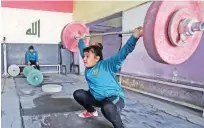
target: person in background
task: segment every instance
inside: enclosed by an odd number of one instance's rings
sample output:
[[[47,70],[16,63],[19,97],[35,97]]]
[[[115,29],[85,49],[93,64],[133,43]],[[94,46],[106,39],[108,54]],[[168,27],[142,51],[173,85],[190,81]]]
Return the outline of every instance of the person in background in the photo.
[[[33,46],[29,46],[28,51],[26,53],[26,61],[27,65],[35,65],[35,66],[39,71],[40,69],[38,57],[38,53],[34,48]]]

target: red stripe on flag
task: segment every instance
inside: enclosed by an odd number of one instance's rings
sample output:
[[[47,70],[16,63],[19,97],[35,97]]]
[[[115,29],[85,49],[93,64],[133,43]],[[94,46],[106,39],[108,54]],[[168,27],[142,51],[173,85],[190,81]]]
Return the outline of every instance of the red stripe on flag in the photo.
[[[73,11],[73,1],[1,1],[1,7],[17,8],[22,9],[39,10],[49,11],[58,12],[65,12],[72,13]]]

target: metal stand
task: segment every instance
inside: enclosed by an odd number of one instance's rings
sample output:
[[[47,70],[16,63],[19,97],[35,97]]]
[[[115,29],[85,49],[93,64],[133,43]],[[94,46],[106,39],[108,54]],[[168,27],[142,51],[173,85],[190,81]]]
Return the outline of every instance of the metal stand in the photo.
[[[4,61],[4,74],[3,72],[2,77],[7,78],[9,75],[7,71],[7,57],[6,52],[7,54],[6,45],[6,37],[3,37],[3,47]]]

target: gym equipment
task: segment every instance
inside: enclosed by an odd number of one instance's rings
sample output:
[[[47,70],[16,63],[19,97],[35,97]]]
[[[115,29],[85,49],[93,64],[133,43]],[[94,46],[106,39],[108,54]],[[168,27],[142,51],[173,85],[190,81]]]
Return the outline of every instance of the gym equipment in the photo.
[[[9,75],[7,71],[7,48],[6,44],[7,40],[6,42],[6,37],[3,37],[3,43],[2,41],[3,45],[3,53],[4,57],[3,55],[4,67],[4,73],[2,75],[3,78],[7,78]]]
[[[47,84],[42,86],[42,91],[48,93],[52,93],[61,92],[62,90],[62,86],[57,84]]]
[[[35,86],[39,86],[42,82],[43,80],[43,76],[42,72],[38,71],[40,70],[34,69],[30,71],[27,76],[27,82],[31,85]]]
[[[33,66],[27,66],[23,69],[23,73],[26,78],[29,73],[30,72],[35,69]]]
[[[42,72],[41,72],[33,67],[34,66],[26,66],[23,71],[25,77],[27,77],[27,82],[31,85],[35,86],[39,86],[42,82],[43,80],[43,76]]]
[[[204,7],[202,7],[201,2],[195,1],[170,2],[164,1],[159,2],[153,2],[149,8],[146,16],[144,22],[144,44],[148,54],[152,59],[156,61],[161,63],[172,64],[178,64],[182,63],[188,59],[192,55],[196,49],[200,41],[203,32],[198,32],[204,30],[204,23],[198,21],[203,21],[204,16],[203,13]]]
[[[14,77],[18,75],[19,75],[20,71],[20,70],[19,66],[15,65],[10,65],[8,69],[8,73],[12,76]]]
[[[78,41],[74,38],[72,38],[76,35],[83,36],[83,34],[87,34],[89,33],[89,29],[84,25],[80,23],[73,22],[68,24],[64,27],[64,28],[62,32],[62,42],[73,42],[71,43],[63,43],[64,47],[69,50],[73,52],[77,52],[78,50]],[[84,42],[87,46],[89,42],[89,40],[87,37],[85,40],[84,38]]]
[[[153,1],[146,14],[143,26],[144,35],[143,37],[144,45],[146,49],[149,56],[154,60],[160,63],[170,64],[174,65],[175,64],[180,64],[186,61],[195,51],[200,41],[202,35],[202,31],[204,31],[204,18],[203,11],[204,13],[204,8],[201,1],[181,1],[177,2],[159,1]],[[120,32],[114,32],[108,33],[94,34],[90,35],[88,31],[89,29],[84,25],[78,22],[72,22],[65,26],[62,32],[62,42],[65,48],[73,52],[78,52],[78,40],[76,39],[82,38],[87,46],[89,37],[96,36],[106,35],[125,34],[130,34],[134,31]]]

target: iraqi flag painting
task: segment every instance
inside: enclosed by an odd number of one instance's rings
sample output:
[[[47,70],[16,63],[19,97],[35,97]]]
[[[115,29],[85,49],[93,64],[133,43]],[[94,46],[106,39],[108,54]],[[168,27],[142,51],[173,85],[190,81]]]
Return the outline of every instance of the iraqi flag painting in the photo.
[[[23,43],[52,44],[56,44],[60,42],[61,40],[61,32],[65,25],[72,21],[73,3],[73,1],[1,1],[2,13],[2,31],[1,38],[6,37],[7,41],[7,43]]]

